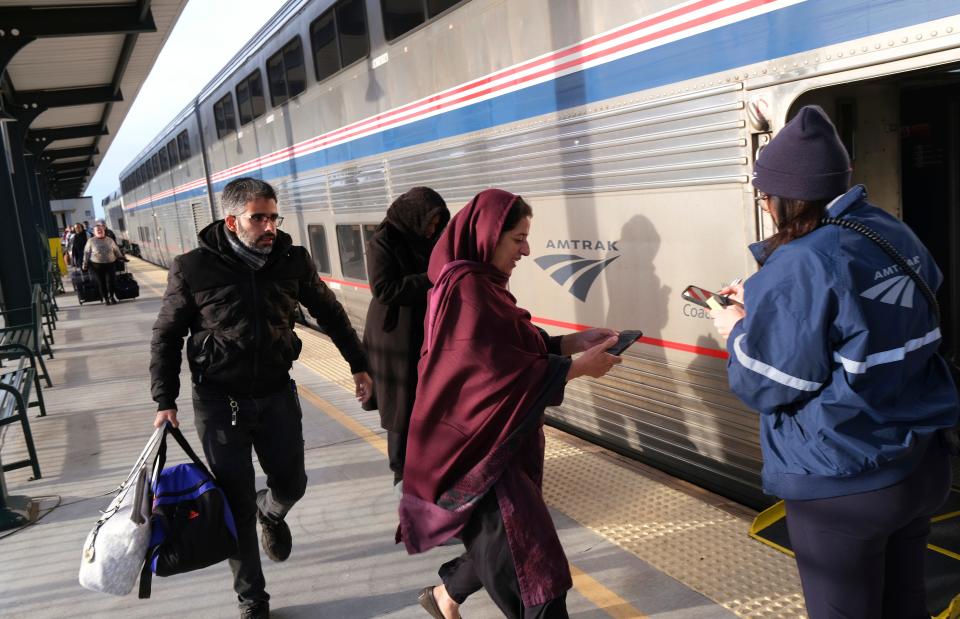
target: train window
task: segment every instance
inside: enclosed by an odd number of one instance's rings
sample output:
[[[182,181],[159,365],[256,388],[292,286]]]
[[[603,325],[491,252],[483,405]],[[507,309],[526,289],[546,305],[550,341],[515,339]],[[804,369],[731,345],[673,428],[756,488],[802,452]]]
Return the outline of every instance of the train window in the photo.
[[[341,268],[344,276],[355,280],[367,281],[367,275],[365,266],[361,225],[337,225],[336,228]]]
[[[382,0],[382,10],[385,34],[388,41],[394,39],[424,23],[425,19],[423,0]]]
[[[317,268],[320,273],[331,274],[328,248],[325,233],[325,227],[322,225],[311,225],[307,227],[310,244],[310,252]]]
[[[311,24],[310,29],[316,79],[321,81],[337,72],[341,68],[336,38],[335,11],[329,10]]]
[[[183,162],[187,161],[191,155],[189,139],[187,130],[183,130],[176,138],[180,161]]]
[[[381,0],[382,11],[386,38],[390,41],[412,30],[426,21],[435,17],[452,7],[462,2],[464,0]]]
[[[306,77],[302,46],[299,37],[295,37],[279,51],[267,60],[267,72],[272,104],[277,107],[305,90],[306,84]]]
[[[365,9],[362,0],[344,0],[338,4],[336,9],[337,17],[337,26],[342,67],[346,67],[369,54],[369,45]]]
[[[214,118],[218,140],[236,131],[236,119],[233,104],[233,97],[231,93],[228,93],[213,105]]]
[[[336,6],[327,11],[311,24],[310,30],[316,77],[319,82],[336,73],[341,69],[366,56],[369,50],[365,12],[362,0],[341,0]]]
[[[459,3],[462,0],[427,0],[427,10],[428,18],[432,19],[441,13]]]
[[[378,224],[364,224],[363,227],[363,233],[364,249],[376,231]]]
[[[265,113],[265,104],[261,77],[259,69],[248,76],[237,85],[236,92],[239,115],[239,121],[241,126],[246,124],[259,117]]]
[[[170,140],[166,146],[167,156],[171,167],[175,167],[179,162],[177,149],[176,145],[175,140]]]
[[[167,172],[170,168],[170,160],[169,162],[167,151],[165,147],[162,147],[158,152],[161,169],[162,172]]]

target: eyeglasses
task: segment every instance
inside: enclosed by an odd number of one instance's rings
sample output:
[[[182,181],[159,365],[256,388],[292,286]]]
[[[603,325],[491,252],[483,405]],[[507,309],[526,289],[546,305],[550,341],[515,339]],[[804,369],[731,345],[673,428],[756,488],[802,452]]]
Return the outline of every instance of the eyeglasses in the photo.
[[[280,227],[283,221],[283,217],[275,213],[271,214],[256,213],[251,215],[241,215],[244,217],[259,225],[265,225],[268,221],[276,227]]]
[[[754,200],[757,207],[762,209],[765,211],[769,210],[766,204],[770,197],[768,194],[762,193],[758,193]]]

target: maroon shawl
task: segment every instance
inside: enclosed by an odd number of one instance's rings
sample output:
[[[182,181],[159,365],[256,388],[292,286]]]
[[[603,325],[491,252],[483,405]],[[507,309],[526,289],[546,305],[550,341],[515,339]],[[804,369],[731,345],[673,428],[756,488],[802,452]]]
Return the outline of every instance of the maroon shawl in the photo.
[[[435,287],[430,292],[424,344],[418,370],[420,378],[408,434],[402,498],[399,509],[401,536],[411,554],[425,551],[460,533],[479,501],[488,491],[496,491],[525,606],[535,606],[562,595],[571,585],[569,569],[541,492],[544,445],[542,426],[544,407],[560,403],[570,360],[549,354],[541,331],[532,325],[529,313],[519,307],[505,286],[509,278],[490,264],[506,215],[517,196],[500,190],[483,191],[451,220],[432,253],[428,274]]]

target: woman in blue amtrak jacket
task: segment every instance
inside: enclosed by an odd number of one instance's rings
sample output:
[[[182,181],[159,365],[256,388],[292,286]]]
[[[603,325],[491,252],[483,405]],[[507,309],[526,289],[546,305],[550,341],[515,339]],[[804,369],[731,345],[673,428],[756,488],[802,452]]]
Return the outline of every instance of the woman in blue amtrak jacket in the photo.
[[[764,492],[786,499],[787,523],[811,618],[928,617],[922,567],[930,517],[945,499],[950,485],[950,465],[940,432],[958,421],[958,397],[948,369],[937,351],[941,337],[935,313],[914,283],[877,244],[856,231],[819,223],[824,215],[860,222],[886,238],[935,291],[943,277],[926,249],[905,224],[868,203],[862,185],[849,189],[850,162],[832,124],[819,107],[804,107],[762,151],[756,163],[753,184],[761,192],[759,199],[778,227],[777,235],[750,248],[762,267],[740,290],[726,289],[745,302],[712,314],[729,350],[728,376],[732,390],[761,416]]]

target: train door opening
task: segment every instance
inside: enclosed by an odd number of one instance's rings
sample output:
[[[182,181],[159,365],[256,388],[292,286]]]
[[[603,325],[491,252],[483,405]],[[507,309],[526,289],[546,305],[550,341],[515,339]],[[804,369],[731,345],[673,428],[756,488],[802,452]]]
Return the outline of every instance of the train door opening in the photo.
[[[944,66],[866,81],[839,85],[807,92],[794,102],[790,110],[791,118],[803,105],[818,104],[831,116],[851,156],[854,182],[867,186],[869,201],[903,219],[914,231],[932,253],[944,276],[944,281],[938,292],[943,338],[940,352],[960,363],[960,66]]]

